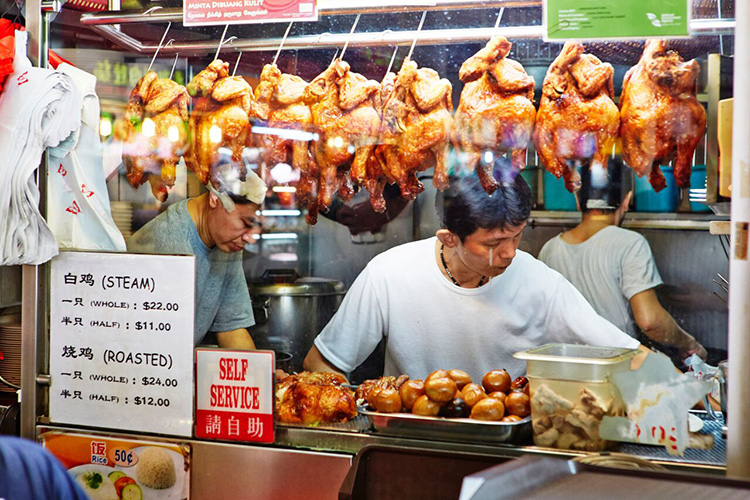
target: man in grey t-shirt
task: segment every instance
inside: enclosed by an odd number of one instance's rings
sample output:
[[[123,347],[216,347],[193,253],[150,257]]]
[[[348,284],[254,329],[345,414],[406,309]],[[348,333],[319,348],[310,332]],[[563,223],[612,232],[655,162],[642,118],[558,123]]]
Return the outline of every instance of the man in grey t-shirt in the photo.
[[[259,226],[256,214],[265,197],[266,185],[253,171],[248,171],[244,180],[220,169],[208,185],[209,192],[173,205],[136,232],[127,242],[128,251],[136,253],[185,254],[195,255],[196,280],[194,341],[196,345],[202,341],[208,331],[215,332],[219,347],[237,349],[256,349],[247,327],[255,324],[248,290],[242,266],[242,250],[258,231]]]
[[[618,227],[627,209],[631,193],[621,202],[620,171],[618,163],[611,162],[607,172],[582,171],[582,187],[579,193],[583,221],[574,228],[557,236],[546,243],[539,254],[540,260],[566,277],[584,296],[599,314],[632,336],[636,336],[636,325],[648,337],[655,342],[677,348],[682,360],[694,353],[705,359],[707,352],[696,339],[680,327],[674,319],[660,304],[654,289],[662,283],[647,240],[639,233]]]

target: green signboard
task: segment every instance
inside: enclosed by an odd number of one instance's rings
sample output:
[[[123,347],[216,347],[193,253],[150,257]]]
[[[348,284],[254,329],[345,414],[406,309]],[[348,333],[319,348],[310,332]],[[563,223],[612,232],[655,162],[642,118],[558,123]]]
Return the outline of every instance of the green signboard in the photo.
[[[545,40],[629,38],[646,38],[651,37],[668,38],[685,37],[689,36],[690,7],[689,0],[544,0]]]

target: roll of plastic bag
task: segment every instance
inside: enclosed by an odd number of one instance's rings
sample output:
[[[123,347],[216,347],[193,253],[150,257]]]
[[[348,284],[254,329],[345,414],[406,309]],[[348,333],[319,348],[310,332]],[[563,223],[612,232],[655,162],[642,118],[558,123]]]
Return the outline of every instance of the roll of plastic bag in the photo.
[[[68,64],[60,64],[57,70],[71,77],[83,98],[81,113],[81,128],[57,146],[48,149],[49,164],[47,221],[61,249],[126,251],[125,241],[111,215],[110,202],[103,169],[102,149],[99,132],[100,105],[95,91],[96,77]]]
[[[34,68],[26,57],[27,32],[15,31],[15,47],[14,72],[7,78],[4,92],[0,97],[0,184],[3,188],[0,192],[0,265],[39,264],[48,261],[58,253],[57,241],[39,211],[38,206],[40,196],[33,175],[40,166],[42,155],[47,147],[56,146],[76,132],[81,124],[81,97],[71,78],[63,73],[40,68]]]

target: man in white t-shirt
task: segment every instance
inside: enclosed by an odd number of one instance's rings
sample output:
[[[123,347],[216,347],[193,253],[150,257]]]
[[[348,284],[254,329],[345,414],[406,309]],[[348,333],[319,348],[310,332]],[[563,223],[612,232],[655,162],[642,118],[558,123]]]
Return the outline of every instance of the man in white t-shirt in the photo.
[[[631,192],[622,201],[620,182],[621,163],[611,161],[606,173],[582,170],[582,187],[578,194],[582,212],[582,222],[571,230],[560,234],[546,243],[539,254],[539,259],[566,277],[583,295],[598,313],[631,336],[636,337],[636,325],[652,341],[678,349],[678,354],[682,360],[695,353],[705,360],[707,352],[694,337],[687,333],[661,305],[654,289],[662,283],[647,240],[639,233],[618,227],[627,209]]]
[[[375,257],[355,281],[336,314],[316,339],[304,362],[305,369],[315,371],[351,372],[368,357],[382,339],[386,338],[385,375],[406,374],[413,378],[423,378],[435,369],[463,369],[476,381],[490,369],[505,368],[514,377],[525,373],[525,363],[512,357],[515,352],[554,342],[633,348],[639,348],[640,344],[597,314],[581,294],[561,275],[518,248],[530,211],[530,189],[519,174],[511,183],[502,184],[492,196],[487,196],[476,175],[453,180],[439,209],[442,226],[435,237],[398,246]]]

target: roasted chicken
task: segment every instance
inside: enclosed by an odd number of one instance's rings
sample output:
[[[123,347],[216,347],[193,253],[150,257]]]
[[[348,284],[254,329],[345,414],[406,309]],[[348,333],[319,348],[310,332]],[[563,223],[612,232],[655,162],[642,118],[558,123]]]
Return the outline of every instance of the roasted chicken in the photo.
[[[339,59],[335,59],[328,68],[311,82],[305,91],[305,103],[310,106],[314,127],[320,138],[313,142],[313,155],[320,172],[319,180],[318,207],[327,210],[337,189],[342,199],[349,200],[353,194],[352,180],[362,183],[365,179],[367,161],[374,148],[380,123],[377,100],[380,84],[351,71],[349,64]],[[346,173],[351,167],[351,180]]]
[[[385,159],[374,149],[372,153],[367,159],[364,186],[370,194],[370,202],[372,207],[376,212],[381,213],[386,211],[386,202],[383,195],[386,183],[392,182],[384,169]],[[378,112],[382,115],[384,102],[385,104],[393,91],[396,75],[392,72],[388,72],[384,77],[380,85],[380,91],[376,103]],[[384,122],[381,122],[381,130],[378,134],[382,134]]]
[[[467,167],[472,170],[479,167],[478,173],[483,186],[489,194],[497,190],[497,182],[492,174],[493,162],[480,162],[483,153],[490,150],[494,155],[511,152],[511,162],[514,169],[519,170],[524,168],[526,163],[526,149],[532,135],[536,113],[533,103],[535,79],[528,75],[520,63],[506,57],[513,45],[504,37],[496,36],[482,49],[463,63],[458,76],[466,84],[461,93],[460,102],[455,114],[455,125],[456,141],[468,156]]]
[[[583,54],[584,47],[579,43],[568,41],[549,68],[543,84],[542,95],[533,136],[538,155],[545,168],[558,178],[563,177],[567,189],[572,192],[580,188],[580,176],[577,171],[578,166],[586,164],[606,168],[608,155],[612,154],[612,148],[618,135],[620,120],[619,110],[613,101],[613,67],[590,54]]]
[[[310,210],[308,218],[313,217],[317,209],[318,172],[316,163],[311,160],[310,141],[302,137],[284,133],[285,130],[294,131],[311,131],[312,113],[303,100],[308,83],[298,76],[282,73],[275,64],[266,64],[263,69],[255,93],[254,115],[269,129],[277,129],[271,133],[258,135],[257,137],[262,147],[264,160],[271,166],[281,163],[286,163],[299,170],[300,176],[296,193],[302,202],[308,202]]]
[[[199,97],[190,116],[191,145],[189,150],[185,155],[186,164],[204,185],[210,180],[212,172],[221,162],[221,148],[231,153],[231,160],[237,167],[241,177],[247,172],[241,155],[249,137],[250,114],[252,110],[253,98],[251,86],[241,77],[229,76],[228,69],[229,64],[216,59],[208,67],[196,75],[186,88],[192,97]]]
[[[706,112],[696,97],[696,82],[700,67],[694,59],[685,63],[677,53],[666,49],[666,42],[659,40],[649,40],[638,63],[625,74],[620,102],[622,150],[623,160],[640,176],[647,175],[654,190],[659,191],[666,186],[666,180],[659,166],[674,160],[674,172],[676,184],[681,187],[689,187],[693,155],[698,142],[704,134],[706,123]]]
[[[136,188],[148,180],[154,195],[161,203],[167,200],[168,189],[174,185],[176,173],[176,165],[187,144],[187,129],[189,96],[185,87],[169,79],[160,79],[154,71],[148,71],[138,82],[132,91],[125,109],[125,116],[116,123],[114,131],[115,137],[123,142],[123,159],[129,183]]]
[[[379,145],[376,150],[378,155],[384,159],[383,168],[388,178],[399,184],[403,198],[414,199],[424,188],[417,178],[418,172],[434,167],[433,183],[437,189],[443,190],[448,184],[448,166],[447,162],[453,118],[452,113],[453,109],[451,95],[452,87],[448,79],[441,79],[435,70],[428,68],[418,68],[416,62],[406,59],[396,77],[393,90],[383,106]]]
[[[353,392],[342,384],[346,383],[346,379],[340,375],[331,373],[319,372],[304,372],[288,376],[278,383],[276,391],[276,410],[277,418],[280,422],[309,424],[320,423],[330,423],[347,421],[357,415],[355,396]]]

